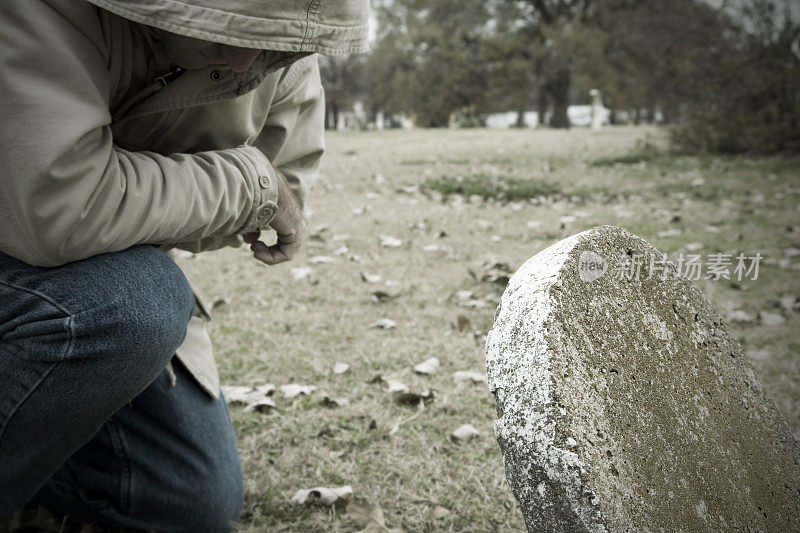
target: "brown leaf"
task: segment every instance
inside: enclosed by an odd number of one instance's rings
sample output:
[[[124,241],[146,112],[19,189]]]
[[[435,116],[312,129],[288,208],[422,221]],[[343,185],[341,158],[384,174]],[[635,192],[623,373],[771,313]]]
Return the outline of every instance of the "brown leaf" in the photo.
[[[461,332],[465,331],[471,328],[471,322],[464,314],[458,314],[457,317],[457,331]]]
[[[354,502],[348,502],[347,507],[348,516],[362,529],[357,533],[403,533],[402,528],[389,528],[386,526],[383,511],[378,505],[358,504]]]
[[[426,388],[425,390],[419,393],[413,392],[400,392],[395,394],[394,398],[397,403],[411,405],[419,405],[421,402],[426,404],[435,400],[435,392]]]
[[[290,500],[292,503],[300,505],[307,503],[317,503],[325,505],[330,505],[341,499],[345,499],[353,494],[352,486],[347,485],[346,486],[330,488],[324,487],[317,487],[310,489],[304,489],[298,490]]]
[[[429,508],[427,515],[427,521],[434,521],[444,517],[450,514],[450,510],[447,509],[439,505],[435,505]]]

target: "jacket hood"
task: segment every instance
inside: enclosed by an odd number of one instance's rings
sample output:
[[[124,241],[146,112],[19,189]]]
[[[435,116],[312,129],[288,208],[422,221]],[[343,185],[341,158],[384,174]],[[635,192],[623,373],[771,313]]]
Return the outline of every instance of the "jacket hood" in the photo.
[[[87,0],[95,5],[130,20],[186,36],[242,47],[295,52],[315,52],[328,55],[338,55],[366,52],[367,45],[368,0]]]

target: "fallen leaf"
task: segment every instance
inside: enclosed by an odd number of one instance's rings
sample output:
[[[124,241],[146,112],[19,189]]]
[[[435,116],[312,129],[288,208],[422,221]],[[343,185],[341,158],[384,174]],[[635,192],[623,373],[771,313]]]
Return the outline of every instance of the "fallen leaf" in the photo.
[[[432,357],[414,366],[413,369],[416,373],[426,375],[432,374],[437,372],[439,368],[440,364],[438,358]]]
[[[343,407],[349,405],[349,398],[337,398],[325,395],[321,403],[325,406],[333,408],[338,407]]]
[[[459,314],[457,317],[457,322],[456,327],[459,332],[465,331],[471,328],[471,323],[469,319],[465,315]]]
[[[458,300],[463,301],[473,299],[474,295],[474,292],[469,290],[460,290],[456,292],[456,296]]]
[[[313,269],[310,267],[300,267],[296,268],[292,268],[290,271],[291,275],[294,280],[301,280],[309,278],[313,272]]]
[[[361,271],[360,274],[361,278],[364,282],[371,283],[379,283],[382,279],[381,275],[375,274],[371,274],[365,271]]]
[[[403,245],[403,241],[402,240],[393,236],[387,235],[381,235],[379,238],[379,243],[381,247],[390,248],[397,248]]]
[[[280,386],[281,392],[285,398],[290,399],[300,395],[310,394],[316,390],[316,386],[312,385],[290,384]]]
[[[335,260],[333,257],[322,255],[317,256],[309,257],[308,262],[311,264],[329,264],[335,262]]]
[[[277,407],[274,401],[267,397],[261,397],[247,404],[244,410],[246,412],[256,411],[261,412],[265,412]]]
[[[346,450],[340,450],[336,451],[333,450],[329,451],[329,457],[332,459],[337,459],[342,457],[346,454]]]
[[[213,311],[221,307],[228,305],[231,301],[230,297],[221,296],[216,298],[212,301],[211,307]]]
[[[350,518],[357,524],[357,526],[363,528],[357,533],[403,533],[403,529],[395,528],[391,529],[386,526],[383,510],[378,505],[358,504],[354,502],[348,502],[346,509]]]
[[[271,384],[266,384],[254,389],[252,387],[236,386],[223,386],[221,389],[227,403],[235,405],[245,405],[245,412],[254,411],[267,411],[277,406],[268,396],[275,390],[275,386]]]
[[[341,499],[345,499],[352,495],[353,491],[351,486],[347,485],[337,488],[317,487],[310,489],[304,489],[298,490],[290,500],[293,504],[301,505],[308,503],[318,503],[324,505],[330,505]]]
[[[222,393],[225,398],[227,403],[232,404],[239,403],[244,404],[248,404],[249,395],[254,392],[254,388],[247,386],[220,386]]]
[[[397,294],[392,294],[385,291],[380,290],[376,290],[371,293],[372,299],[377,303],[381,303],[392,300],[397,297]]]
[[[395,380],[386,380],[387,388],[387,393],[404,393],[410,391],[407,385],[399,381]]]
[[[456,371],[453,375],[454,380],[456,384],[469,383],[482,383],[486,382],[486,376],[484,373],[473,371]]]
[[[435,392],[428,389],[426,389],[419,393],[413,392],[399,392],[394,394],[394,398],[397,403],[411,405],[418,405],[421,403],[426,404],[432,402],[435,398]]]
[[[333,373],[337,375],[343,374],[349,370],[350,369],[350,365],[346,363],[338,362],[336,364],[335,362],[333,369]]]
[[[465,424],[458,427],[451,435],[451,440],[458,443],[463,443],[467,442],[471,440],[480,434],[480,433],[475,427],[470,424]]]
[[[262,385],[258,386],[255,390],[259,393],[265,395],[270,395],[276,390],[276,386],[273,384],[269,383]]]
[[[451,513],[449,510],[439,505],[434,505],[430,507],[430,508],[427,514],[427,521],[434,521],[444,517]]]
[[[396,322],[388,318],[383,318],[371,323],[368,327],[372,329],[376,328],[381,329],[386,329],[384,330],[392,329],[396,327]]]

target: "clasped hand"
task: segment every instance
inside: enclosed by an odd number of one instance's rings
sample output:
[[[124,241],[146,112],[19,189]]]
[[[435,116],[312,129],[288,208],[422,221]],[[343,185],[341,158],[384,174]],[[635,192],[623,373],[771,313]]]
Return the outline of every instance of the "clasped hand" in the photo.
[[[243,236],[244,241],[250,245],[256,259],[268,265],[273,265],[291,260],[301,245],[306,229],[306,221],[299,201],[281,173],[278,171],[278,212],[270,223],[270,227],[275,230],[277,237],[276,243],[270,246],[260,240],[261,230]]]

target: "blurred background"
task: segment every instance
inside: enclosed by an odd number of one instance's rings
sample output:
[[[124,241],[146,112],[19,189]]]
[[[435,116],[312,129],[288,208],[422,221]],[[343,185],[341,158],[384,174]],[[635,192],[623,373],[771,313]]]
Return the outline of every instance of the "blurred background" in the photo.
[[[327,128],[340,130],[426,127],[551,128],[651,123],[668,127],[673,147],[681,151],[723,153],[770,153],[800,150],[800,1],[794,0],[509,0],[373,0],[372,47],[368,55],[321,59],[327,96]]]

